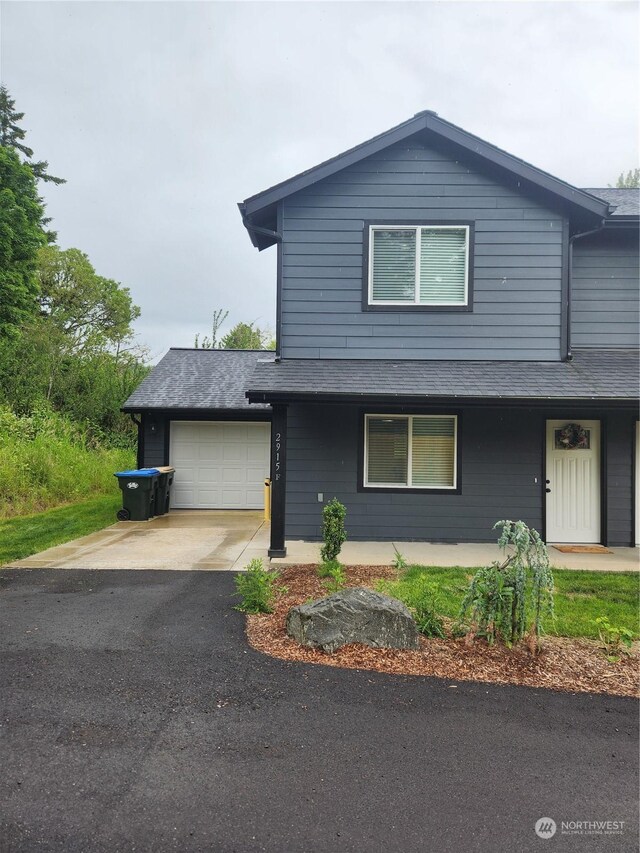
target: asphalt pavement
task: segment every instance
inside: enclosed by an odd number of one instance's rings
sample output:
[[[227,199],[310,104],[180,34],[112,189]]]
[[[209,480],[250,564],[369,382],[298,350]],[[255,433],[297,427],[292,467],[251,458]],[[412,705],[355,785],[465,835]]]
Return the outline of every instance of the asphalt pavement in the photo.
[[[254,651],[245,643],[243,615],[233,610],[233,577],[219,572],[35,570],[0,570],[0,762],[0,847],[1,851],[109,851],[216,851],[306,853],[449,851],[638,851],[638,706],[631,699],[381,674],[277,661]],[[556,822],[553,837],[538,837],[534,826],[542,816]]]

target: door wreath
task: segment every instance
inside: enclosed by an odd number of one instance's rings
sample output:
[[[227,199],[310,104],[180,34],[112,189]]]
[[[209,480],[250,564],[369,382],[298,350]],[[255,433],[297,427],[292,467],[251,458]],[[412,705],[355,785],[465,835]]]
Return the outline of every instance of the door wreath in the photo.
[[[570,423],[555,431],[555,448],[568,450],[579,449],[589,449],[590,445],[590,431],[582,427],[576,423]]]

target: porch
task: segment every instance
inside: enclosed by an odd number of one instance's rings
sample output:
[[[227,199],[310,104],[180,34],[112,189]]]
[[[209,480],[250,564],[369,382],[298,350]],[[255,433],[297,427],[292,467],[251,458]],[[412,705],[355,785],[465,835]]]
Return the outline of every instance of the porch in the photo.
[[[452,543],[372,541],[348,541],[343,545],[339,558],[344,565],[390,565],[396,556],[396,549],[409,564],[446,567],[474,567],[489,565],[492,561],[501,559],[501,553],[497,545],[488,543]],[[552,567],[579,570],[626,572],[631,571],[640,572],[640,547],[613,547],[605,549],[600,553],[569,553],[560,551],[550,544],[549,551]],[[286,546],[287,556],[282,558],[271,558],[272,567],[317,563],[320,559],[320,543],[301,540],[287,540]]]

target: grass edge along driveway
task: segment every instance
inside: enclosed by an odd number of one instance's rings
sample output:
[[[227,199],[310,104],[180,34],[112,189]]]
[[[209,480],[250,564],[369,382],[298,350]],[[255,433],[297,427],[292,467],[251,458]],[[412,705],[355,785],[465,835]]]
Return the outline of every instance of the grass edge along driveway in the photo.
[[[102,529],[116,522],[116,512],[121,503],[120,493],[96,496],[84,501],[51,509],[31,515],[0,520],[0,566]]]

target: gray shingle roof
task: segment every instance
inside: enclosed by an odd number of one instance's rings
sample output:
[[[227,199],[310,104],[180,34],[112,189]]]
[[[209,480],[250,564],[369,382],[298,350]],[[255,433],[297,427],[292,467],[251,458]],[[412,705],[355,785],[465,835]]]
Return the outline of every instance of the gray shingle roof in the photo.
[[[640,215],[640,190],[632,188],[590,188],[583,191],[600,198],[610,204],[613,209],[611,216],[614,218],[618,216],[636,216]]]
[[[355,399],[361,396],[520,399],[637,399],[640,380],[638,352],[585,350],[575,354],[572,362],[427,361],[287,359],[279,363],[257,363],[248,385],[251,399],[275,399],[298,395],[308,398],[339,395]]]
[[[249,405],[245,395],[249,377],[258,361],[262,359],[273,359],[273,355],[267,351],[188,349],[172,348],[153,369],[149,375],[123,405],[123,410],[135,412],[153,409],[257,410],[269,407],[262,405]]]

